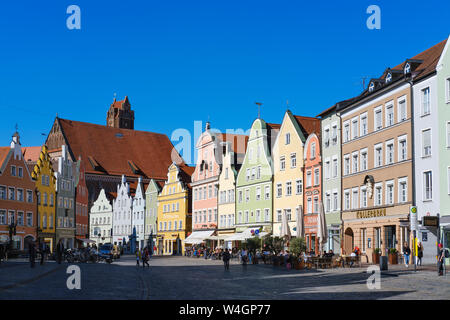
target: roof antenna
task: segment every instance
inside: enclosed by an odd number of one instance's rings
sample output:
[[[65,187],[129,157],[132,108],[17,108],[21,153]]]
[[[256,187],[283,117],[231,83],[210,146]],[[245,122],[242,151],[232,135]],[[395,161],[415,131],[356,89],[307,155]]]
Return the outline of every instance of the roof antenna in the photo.
[[[116,95],[117,95],[115,91],[113,95],[114,97],[114,103],[116,100]]]
[[[260,115],[261,111],[260,113],[261,105],[264,103],[256,102],[255,103],[257,106],[258,104],[258,119],[260,119]]]
[[[362,85],[364,91],[366,87],[365,85],[365,82],[368,77],[366,76],[365,76],[361,78],[361,81]]]

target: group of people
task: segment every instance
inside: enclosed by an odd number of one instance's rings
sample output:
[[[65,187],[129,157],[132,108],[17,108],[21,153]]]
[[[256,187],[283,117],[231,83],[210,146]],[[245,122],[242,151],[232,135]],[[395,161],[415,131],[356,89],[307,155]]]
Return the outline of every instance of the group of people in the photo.
[[[45,241],[37,240],[35,241],[30,241],[28,245],[29,255],[30,264],[31,268],[35,268],[35,261],[38,253],[40,253],[41,257],[40,261],[40,265],[43,265],[47,255],[50,254],[50,248],[46,243]]]
[[[146,264],[149,268],[150,267],[149,262],[151,255],[152,254],[151,251],[149,251],[147,247],[143,247],[145,248],[141,249],[142,250],[136,249],[135,256],[136,254],[136,265],[139,266],[140,266],[140,260],[142,263],[143,268],[145,268]]]

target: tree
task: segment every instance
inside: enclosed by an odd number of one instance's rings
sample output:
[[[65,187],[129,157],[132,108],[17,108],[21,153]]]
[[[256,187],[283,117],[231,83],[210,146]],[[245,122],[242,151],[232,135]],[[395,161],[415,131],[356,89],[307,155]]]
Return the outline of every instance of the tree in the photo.
[[[248,238],[245,243],[245,247],[249,250],[249,252],[255,253],[258,248],[259,250],[260,246],[260,238],[256,237],[251,237],[253,238]]]
[[[304,238],[300,237],[296,237],[291,239],[289,249],[295,256],[299,257],[302,252],[306,251],[306,243]]]
[[[264,239],[264,244],[265,248],[276,255],[278,255],[284,247],[284,239],[280,237],[272,237],[268,235]]]

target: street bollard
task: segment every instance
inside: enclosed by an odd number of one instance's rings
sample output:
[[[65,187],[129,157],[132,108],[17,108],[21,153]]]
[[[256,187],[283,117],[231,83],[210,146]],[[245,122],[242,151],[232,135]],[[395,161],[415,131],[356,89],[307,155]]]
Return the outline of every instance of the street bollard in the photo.
[[[380,256],[380,260],[379,264],[380,266],[380,270],[388,270],[388,257],[386,256]]]

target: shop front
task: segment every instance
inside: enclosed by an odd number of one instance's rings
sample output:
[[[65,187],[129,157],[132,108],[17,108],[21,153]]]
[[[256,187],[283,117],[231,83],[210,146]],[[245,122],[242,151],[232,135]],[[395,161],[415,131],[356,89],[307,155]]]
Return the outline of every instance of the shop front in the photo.
[[[358,247],[363,258],[362,262],[374,263],[376,257],[372,254],[378,252],[383,256],[387,256],[391,254],[397,255],[397,258],[401,256],[403,245],[406,242],[412,251],[412,233],[410,230],[410,224],[408,218],[408,206],[396,207],[392,206],[382,208],[352,211],[343,213],[343,253],[349,255]]]
[[[318,216],[319,215],[315,213],[311,213],[309,214],[305,214],[304,217],[304,229],[305,233],[306,251],[309,252],[314,252],[314,254],[318,254],[319,252],[319,244],[317,236]]]

